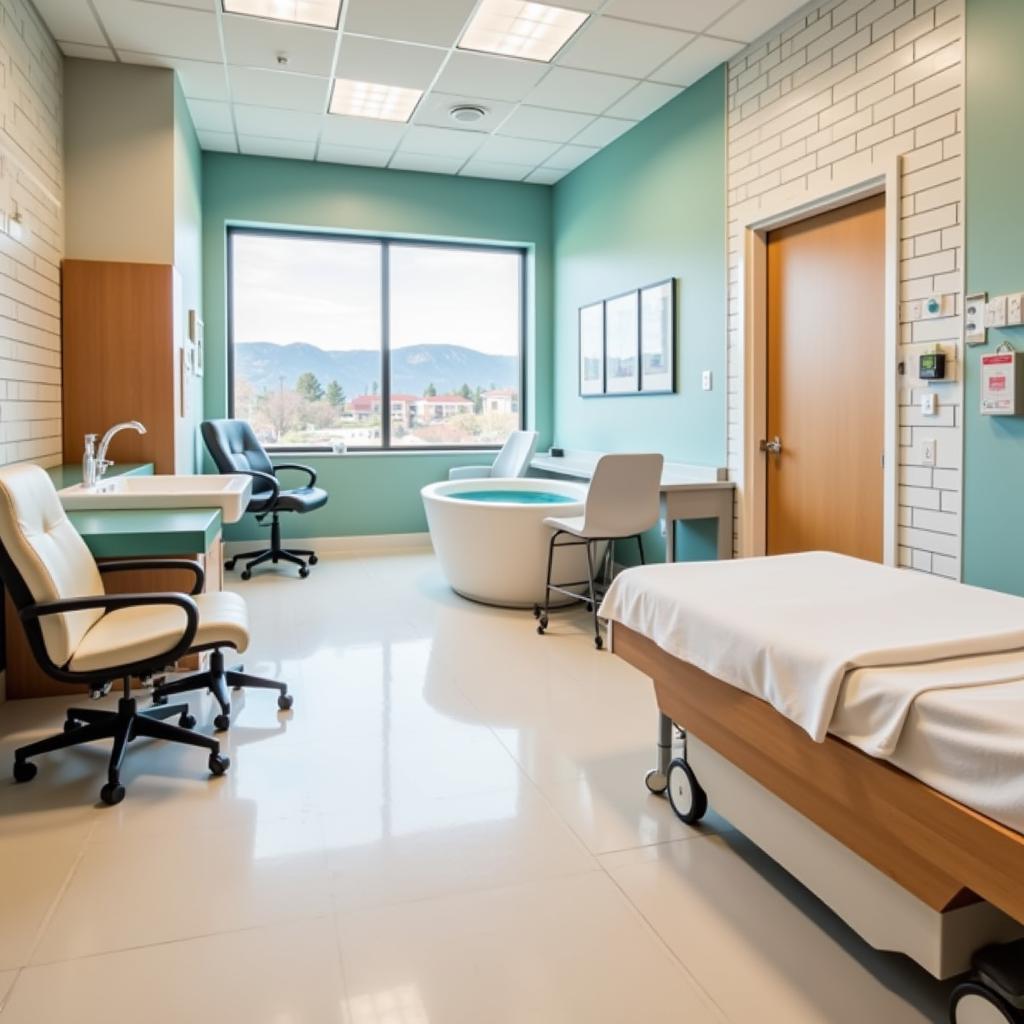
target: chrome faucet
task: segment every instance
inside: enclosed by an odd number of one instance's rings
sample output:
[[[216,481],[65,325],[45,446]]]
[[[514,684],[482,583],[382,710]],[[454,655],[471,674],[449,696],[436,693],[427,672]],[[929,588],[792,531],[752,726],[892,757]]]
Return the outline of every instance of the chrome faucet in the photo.
[[[146,434],[146,429],[140,422],[133,420],[117,424],[108,429],[100,441],[97,451],[96,446],[96,434],[85,434],[85,444],[83,460],[83,487],[95,487],[100,483],[107,469],[114,463],[106,458],[107,450],[112,439],[120,431],[126,429],[133,429],[141,435]]]

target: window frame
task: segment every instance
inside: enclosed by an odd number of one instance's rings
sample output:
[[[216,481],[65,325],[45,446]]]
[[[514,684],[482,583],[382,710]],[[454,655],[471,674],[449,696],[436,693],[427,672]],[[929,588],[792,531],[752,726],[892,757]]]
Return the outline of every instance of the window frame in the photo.
[[[381,262],[381,444],[374,446],[348,446],[347,452],[372,454],[411,453],[453,453],[500,450],[501,445],[392,445],[391,370],[390,250],[392,246],[515,254],[519,260],[519,332],[518,355],[519,359],[517,429],[525,429],[527,370],[527,267],[529,250],[527,246],[439,239],[407,238],[383,235],[229,225],[226,230],[227,416],[234,418],[235,381],[234,239],[241,235],[295,239],[336,240],[348,243],[363,243],[380,246]],[[333,454],[331,445],[298,444],[268,445],[267,451],[273,453]]]

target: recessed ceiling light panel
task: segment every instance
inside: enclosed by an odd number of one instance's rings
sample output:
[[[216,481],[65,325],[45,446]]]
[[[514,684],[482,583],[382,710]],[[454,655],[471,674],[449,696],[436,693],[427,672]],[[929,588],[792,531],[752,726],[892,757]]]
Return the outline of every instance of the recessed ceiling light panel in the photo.
[[[329,113],[407,123],[423,94],[422,90],[338,78],[334,82],[329,109]]]
[[[342,0],[222,0],[224,12],[334,29],[338,26]]]
[[[458,45],[460,49],[472,50],[545,62],[550,62],[558,52],[587,19],[587,13],[540,3],[517,0],[483,0]]]

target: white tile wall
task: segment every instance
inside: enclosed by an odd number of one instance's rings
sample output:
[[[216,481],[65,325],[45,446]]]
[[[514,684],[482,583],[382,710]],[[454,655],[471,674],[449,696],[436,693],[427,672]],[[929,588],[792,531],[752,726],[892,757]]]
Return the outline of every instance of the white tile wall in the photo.
[[[0,464],[29,458],[48,466],[61,462],[61,401],[60,264],[64,249],[62,120],[62,55],[29,0],[0,0],[0,257]],[[24,222],[20,242],[2,230],[15,204]]]
[[[869,177],[898,154],[902,155],[900,358],[908,370],[899,387],[899,560],[903,566],[959,578],[961,539],[962,389],[958,381],[938,386],[939,415],[923,418],[915,404],[923,391],[913,376],[917,354],[926,343],[942,342],[959,366],[963,283],[963,56],[964,0],[832,0],[810,5],[730,61],[728,83],[729,326],[729,468],[736,479],[742,475],[743,341],[739,271],[742,229],[739,211],[758,205],[776,206],[780,198],[827,190],[829,183]],[[953,315],[935,320],[916,319],[913,301],[934,293],[946,295]],[[937,440],[937,467],[922,465],[921,444],[926,437]]]

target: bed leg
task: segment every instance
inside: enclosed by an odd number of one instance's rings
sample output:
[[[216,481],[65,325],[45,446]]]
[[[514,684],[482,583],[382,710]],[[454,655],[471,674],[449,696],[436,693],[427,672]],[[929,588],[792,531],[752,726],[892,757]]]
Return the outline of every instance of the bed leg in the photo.
[[[645,783],[649,791],[657,795],[664,795],[668,784],[667,776],[672,754],[672,735],[673,723],[669,717],[659,712],[657,751],[657,768],[647,773]]]

